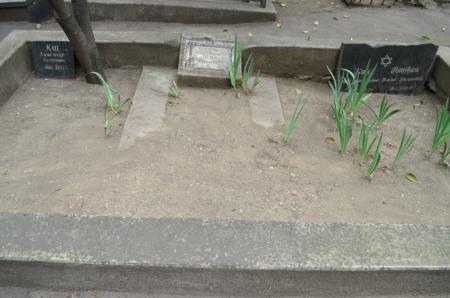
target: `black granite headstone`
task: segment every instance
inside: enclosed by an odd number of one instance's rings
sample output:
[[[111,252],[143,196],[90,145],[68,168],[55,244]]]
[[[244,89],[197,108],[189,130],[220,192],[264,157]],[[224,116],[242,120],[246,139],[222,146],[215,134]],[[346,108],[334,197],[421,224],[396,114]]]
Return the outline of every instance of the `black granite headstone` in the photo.
[[[341,49],[338,68],[348,69],[354,72],[358,71],[362,72],[369,62],[371,68],[377,66],[373,78],[368,87],[368,91],[373,92],[388,93],[411,94],[415,94],[422,91],[425,83],[428,79],[436,54],[438,47],[432,44],[408,45],[397,45],[371,46],[367,44],[342,44]]]
[[[40,41],[38,42],[32,42],[32,54],[34,74],[40,77],[57,78],[75,78],[74,54],[73,47],[69,42],[49,41]]]

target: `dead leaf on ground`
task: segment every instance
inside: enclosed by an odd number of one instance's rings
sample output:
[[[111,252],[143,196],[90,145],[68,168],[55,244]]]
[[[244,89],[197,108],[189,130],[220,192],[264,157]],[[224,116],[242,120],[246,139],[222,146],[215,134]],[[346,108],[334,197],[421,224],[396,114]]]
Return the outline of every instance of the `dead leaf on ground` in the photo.
[[[405,177],[407,177],[405,178],[411,182],[415,182],[417,181],[417,177],[412,173],[407,173]]]
[[[423,35],[418,38],[421,40],[425,41],[429,41],[432,39],[430,37],[426,35]]]
[[[335,144],[336,143],[334,138],[332,137],[326,137],[326,139],[325,139],[328,144]]]

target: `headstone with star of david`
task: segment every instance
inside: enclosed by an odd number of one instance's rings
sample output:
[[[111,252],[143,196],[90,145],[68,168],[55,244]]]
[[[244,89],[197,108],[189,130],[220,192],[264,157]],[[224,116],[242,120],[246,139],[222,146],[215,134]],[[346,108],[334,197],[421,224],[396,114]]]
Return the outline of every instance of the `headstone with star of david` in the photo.
[[[361,73],[368,64],[372,67],[376,67],[374,75],[368,87],[369,92],[389,93],[400,94],[416,94],[421,92],[429,78],[430,72],[433,65],[438,47],[433,44],[401,45],[389,45],[373,46],[366,44],[348,44],[342,43],[341,48],[338,66],[339,69],[347,69],[352,71]]]

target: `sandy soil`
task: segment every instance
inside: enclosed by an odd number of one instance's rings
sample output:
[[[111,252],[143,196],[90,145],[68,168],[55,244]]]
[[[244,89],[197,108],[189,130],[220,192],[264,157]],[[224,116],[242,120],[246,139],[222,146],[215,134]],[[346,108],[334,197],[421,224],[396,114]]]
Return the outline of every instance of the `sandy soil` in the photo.
[[[354,149],[358,134],[357,128],[348,154],[343,156],[338,153],[338,144],[326,144],[325,137],[339,138],[332,130],[333,125],[329,109],[331,95],[326,85],[289,79],[277,79],[278,87],[286,119],[291,114],[296,102],[295,87],[303,90],[308,103],[298,128],[287,145],[270,142],[269,138],[285,127],[263,128],[252,122],[248,104],[249,97],[238,98],[229,90],[184,88],[182,97],[168,103],[164,127],[125,152],[117,149],[126,113],[114,117],[114,135],[107,139],[103,134],[103,100],[101,87],[86,84],[81,80],[44,80],[31,77],[0,109],[0,211],[66,213],[147,217],[174,217],[327,222],[353,222],[450,224],[450,171],[428,157],[433,132],[437,100],[429,93],[418,96],[389,96],[390,100],[404,110],[381,126],[385,136],[382,166],[370,183],[365,177],[366,165],[361,165]],[[108,74],[113,86],[124,95],[132,95],[139,76],[139,70],[109,70]],[[418,137],[414,148],[394,169],[390,168],[404,126]],[[417,174],[417,183],[405,179],[406,172]],[[381,96],[374,96],[372,104],[375,108]]]

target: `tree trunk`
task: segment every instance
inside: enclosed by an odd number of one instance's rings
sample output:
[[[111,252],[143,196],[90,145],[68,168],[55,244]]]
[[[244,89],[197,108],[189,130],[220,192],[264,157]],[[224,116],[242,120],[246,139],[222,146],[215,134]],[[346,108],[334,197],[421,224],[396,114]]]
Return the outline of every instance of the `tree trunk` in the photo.
[[[75,18],[80,26],[80,27],[86,38],[88,43],[89,53],[95,69],[106,79],[105,75],[104,75],[98,50],[92,28],[91,23],[91,17],[89,8],[87,0],[72,0],[72,9]]]
[[[97,51],[94,39],[90,46],[86,35],[72,13],[63,0],[49,0],[50,5],[52,6],[55,12],[55,17],[58,22],[70,41],[74,48],[76,57],[84,70],[88,73],[94,71],[103,73],[99,61],[94,62],[93,58],[98,57],[98,51],[96,57],[92,50],[95,46],[95,51]],[[95,76],[89,75],[85,77],[88,83],[94,83],[101,84]],[[91,31],[91,36],[93,39],[92,29]],[[90,29],[90,22],[89,27]]]

